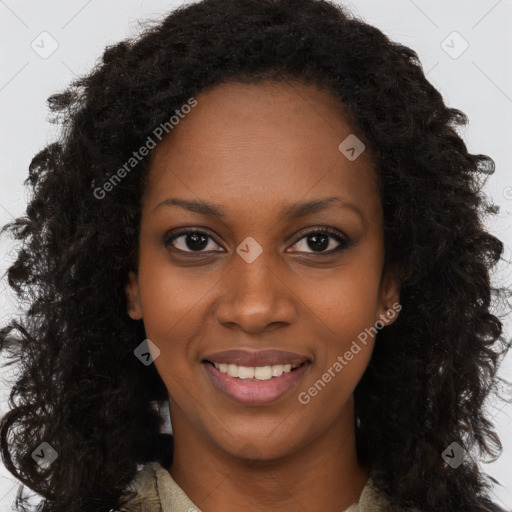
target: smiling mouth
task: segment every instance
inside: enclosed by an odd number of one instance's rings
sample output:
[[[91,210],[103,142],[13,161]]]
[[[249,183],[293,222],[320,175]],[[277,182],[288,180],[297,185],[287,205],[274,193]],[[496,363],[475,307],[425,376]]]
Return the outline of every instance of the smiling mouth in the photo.
[[[225,363],[216,363],[209,360],[203,360],[202,364],[212,384],[229,399],[240,405],[249,406],[262,406],[271,405],[290,393],[308,373],[312,365],[309,360],[303,362],[292,369],[291,364],[253,367],[247,367]],[[225,374],[222,370],[228,371]]]
[[[278,378],[285,374],[291,373],[297,370],[303,366],[309,363],[309,361],[305,361],[300,364],[281,364],[252,367],[244,366],[235,364],[217,363],[207,360],[203,360],[202,362],[213,366],[223,374],[233,378],[248,382],[264,381]]]

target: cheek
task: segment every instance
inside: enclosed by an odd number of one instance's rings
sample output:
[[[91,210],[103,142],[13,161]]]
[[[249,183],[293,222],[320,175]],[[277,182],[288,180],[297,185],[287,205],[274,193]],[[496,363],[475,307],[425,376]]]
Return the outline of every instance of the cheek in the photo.
[[[312,322],[309,332],[317,337],[316,343],[321,342],[323,349],[316,352],[318,376],[330,389],[343,394],[350,394],[364,372],[369,362],[373,348],[375,335],[378,331],[376,323],[378,308],[378,288],[380,275],[376,264],[374,268],[361,260],[359,265],[341,267],[327,279],[314,286],[310,283],[304,283],[304,289],[308,292],[307,309]]]
[[[189,409],[189,414],[194,415],[194,407],[190,407],[190,393],[196,386],[194,374],[195,369],[190,365],[201,364],[195,360],[190,341],[196,338],[201,329],[201,319],[205,315],[201,295],[194,293],[195,288],[177,286],[177,280],[173,278],[168,279],[157,278],[156,271],[154,276],[146,282],[146,287],[141,295],[144,306],[144,323],[146,335],[158,348],[159,352],[154,361],[157,370],[169,392],[169,400],[174,399]]]
[[[297,401],[309,417],[317,418],[318,426],[311,425],[312,430],[330,424],[338,415],[346,413],[346,407],[357,385],[369,364],[374,344],[374,340],[369,332],[365,331],[366,326],[359,320],[338,314],[340,320],[330,323],[331,334],[328,340],[324,339],[324,350],[318,351],[313,374],[309,380],[297,391]]]
[[[343,338],[355,336],[364,328],[373,325],[378,308],[380,268],[372,262],[367,262],[363,259],[354,264],[339,267],[320,279],[318,275],[313,279],[303,279],[299,285],[301,290],[300,294],[311,313],[315,315],[334,333],[338,334],[343,333]]]
[[[162,254],[143,254],[140,261],[139,272],[140,298],[142,304],[144,324],[148,338],[152,336],[157,340],[182,339],[186,332],[193,333],[196,326],[201,324],[199,319],[204,315],[209,293],[214,287],[216,282],[211,273],[202,272],[198,269],[188,268],[181,268],[173,264]]]

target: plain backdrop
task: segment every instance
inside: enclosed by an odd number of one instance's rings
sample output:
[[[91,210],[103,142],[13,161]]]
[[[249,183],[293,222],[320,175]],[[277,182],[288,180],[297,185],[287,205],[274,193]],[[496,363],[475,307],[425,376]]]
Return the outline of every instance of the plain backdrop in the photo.
[[[103,48],[137,32],[138,20],[159,19],[184,1],[142,0],[0,0],[0,225],[24,213],[28,194],[23,185],[31,158],[57,135],[57,128],[48,122],[47,97],[63,89],[75,76],[87,72],[101,56]],[[512,10],[512,0],[385,0],[359,0],[352,2],[340,2],[366,21],[378,27],[392,39],[408,45],[418,53],[428,79],[440,91],[448,105],[460,109],[468,115],[470,123],[462,134],[471,153],[481,153],[491,156],[496,164],[496,173],[487,181],[486,192],[501,209],[500,215],[488,221],[488,229],[503,241],[506,247],[504,259],[510,262],[512,241]],[[498,461],[482,466],[503,485],[495,488],[495,496],[507,510],[512,510],[512,405],[501,402],[489,403],[489,412],[502,439],[504,450]],[[9,511],[19,485],[1,464],[0,471],[0,511]],[[4,325],[15,312],[15,302],[4,279],[0,283],[0,324]],[[503,262],[494,274],[494,285],[511,287],[512,266]],[[3,237],[0,242],[0,273],[3,274],[12,257],[13,244]],[[1,387],[0,415],[7,411],[8,380]],[[511,353],[500,369],[501,376],[511,382]],[[510,319],[505,323],[507,338],[511,337]]]

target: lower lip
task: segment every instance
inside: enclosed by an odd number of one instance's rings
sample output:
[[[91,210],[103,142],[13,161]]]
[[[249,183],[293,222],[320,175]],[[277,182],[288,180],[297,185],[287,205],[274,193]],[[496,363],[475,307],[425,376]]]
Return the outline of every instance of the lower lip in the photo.
[[[215,386],[235,402],[242,405],[266,405],[276,401],[292,389],[303,376],[310,366],[309,361],[295,370],[283,374],[279,377],[274,377],[270,379],[261,381],[257,380],[242,380],[238,378],[229,376],[219,370],[211,363],[203,362],[209,376]]]

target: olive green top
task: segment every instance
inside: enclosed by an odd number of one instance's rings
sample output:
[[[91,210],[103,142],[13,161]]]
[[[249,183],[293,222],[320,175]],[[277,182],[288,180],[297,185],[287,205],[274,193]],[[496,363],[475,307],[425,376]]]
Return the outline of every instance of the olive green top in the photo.
[[[131,484],[131,488],[139,494],[119,510],[112,512],[201,512],[178,485],[167,470],[156,461],[147,464],[139,471]],[[379,512],[384,510],[385,499],[373,485],[370,478],[363,489],[358,502],[341,512]]]

